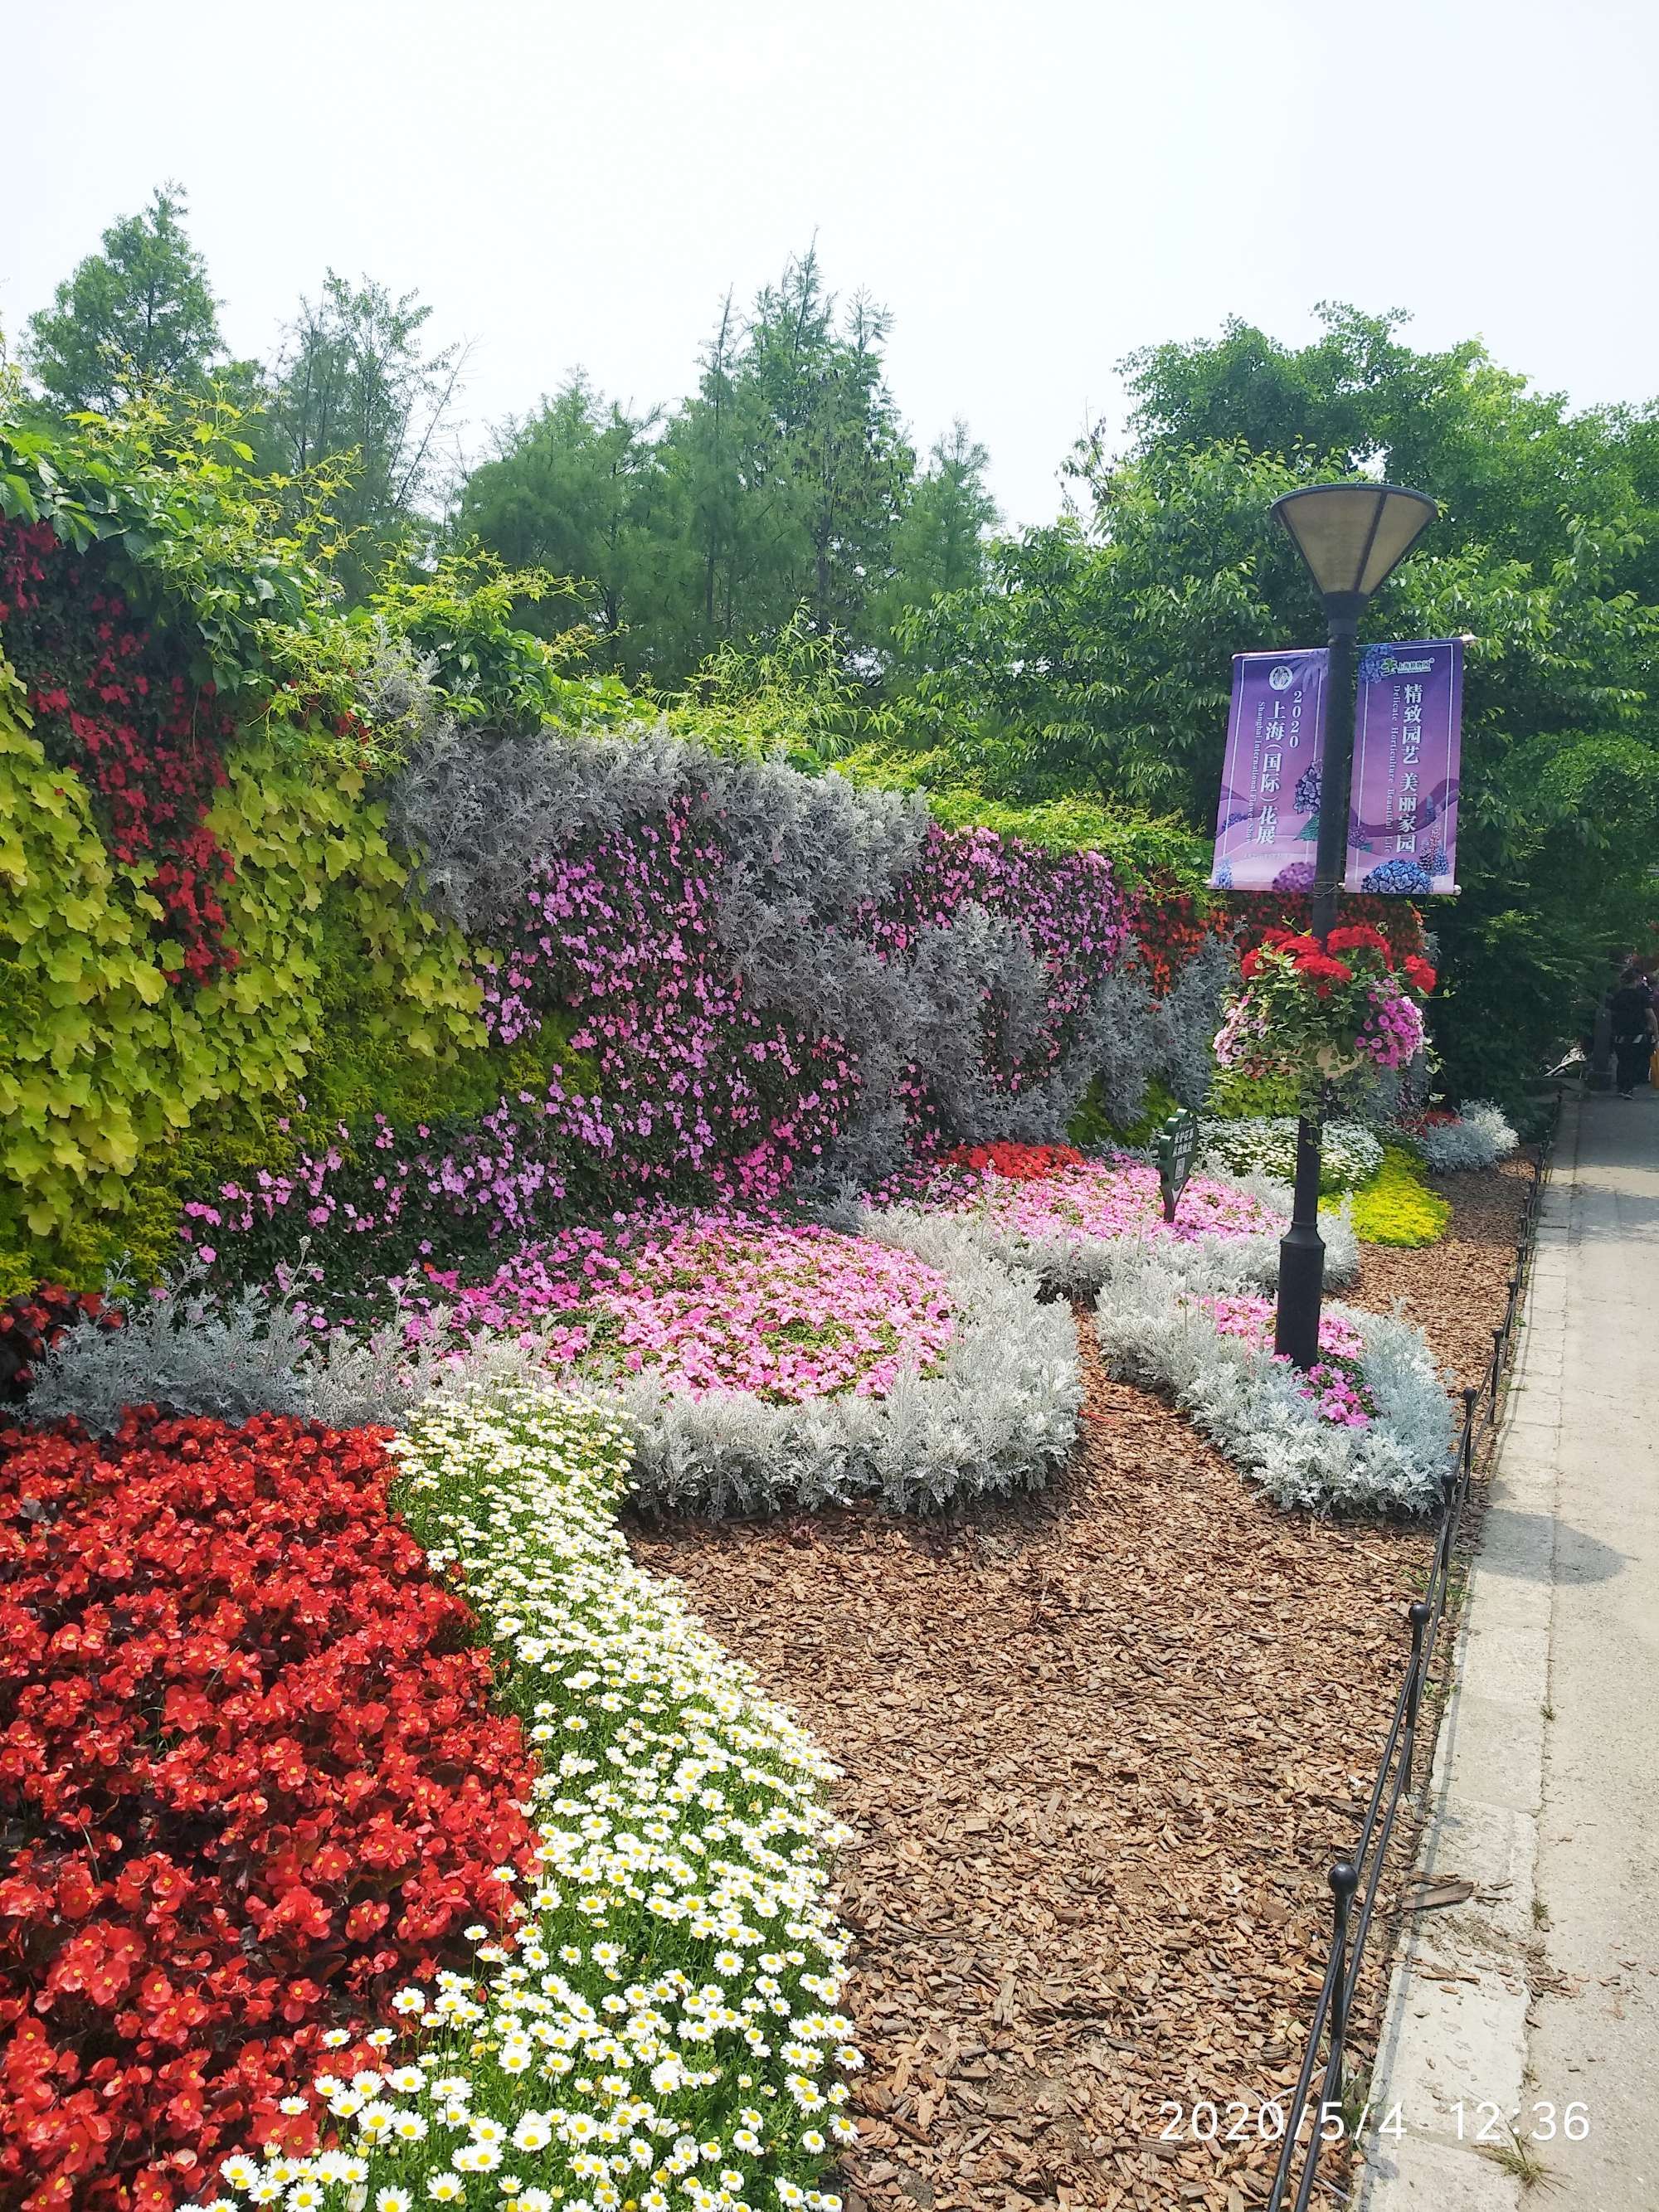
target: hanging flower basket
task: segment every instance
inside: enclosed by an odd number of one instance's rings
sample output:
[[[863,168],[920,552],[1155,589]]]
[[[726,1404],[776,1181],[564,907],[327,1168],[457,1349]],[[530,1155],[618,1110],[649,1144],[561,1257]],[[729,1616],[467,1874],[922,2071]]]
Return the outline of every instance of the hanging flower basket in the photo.
[[[1302,1083],[1339,1081],[1360,1072],[1395,1070],[1407,1066],[1425,1044],[1422,1005],[1436,987],[1436,972],[1414,953],[1396,962],[1382,932],[1364,923],[1336,928],[1325,939],[1285,930],[1271,930],[1242,963],[1243,988],[1230,1003],[1214,1046],[1218,1064],[1252,1076],[1290,1077]]]

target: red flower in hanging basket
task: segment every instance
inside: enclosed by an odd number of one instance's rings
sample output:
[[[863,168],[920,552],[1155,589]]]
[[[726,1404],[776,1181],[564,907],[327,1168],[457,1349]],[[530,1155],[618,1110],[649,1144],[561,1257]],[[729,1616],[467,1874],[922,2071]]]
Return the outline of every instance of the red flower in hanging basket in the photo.
[[[1353,969],[1343,961],[1333,957],[1316,945],[1312,950],[1297,953],[1296,966],[1298,973],[1326,986],[1334,983],[1348,983],[1353,980]]]
[[[1376,951],[1386,959],[1390,957],[1388,942],[1380,931],[1369,923],[1361,922],[1346,925],[1332,930],[1325,939],[1326,950],[1334,954],[1364,949]]]

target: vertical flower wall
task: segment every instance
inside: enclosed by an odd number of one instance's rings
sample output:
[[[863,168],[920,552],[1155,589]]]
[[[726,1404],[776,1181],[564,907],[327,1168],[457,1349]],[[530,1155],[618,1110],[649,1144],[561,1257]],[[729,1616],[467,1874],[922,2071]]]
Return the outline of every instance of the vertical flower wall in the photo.
[[[137,617],[100,554],[68,551],[43,524],[0,524],[0,646],[10,664],[0,763],[14,831],[0,862],[24,920],[0,944],[14,1013],[0,1039],[0,1298],[48,1280],[93,1290],[112,1260],[151,1278],[190,1254],[227,1283],[301,1264],[332,1287],[489,1261],[503,1243],[646,1199],[761,1203],[867,1187],[911,1158],[956,1144],[1055,1140],[1099,1085],[1132,1099],[1185,1050],[1167,1009],[1208,934],[1204,917],[1126,890],[1100,853],[1052,854],[986,829],[946,829],[922,799],[711,750],[646,722],[600,733],[555,726],[500,732],[431,709],[410,749],[380,765],[295,748],[267,717],[233,719],[168,632]]]

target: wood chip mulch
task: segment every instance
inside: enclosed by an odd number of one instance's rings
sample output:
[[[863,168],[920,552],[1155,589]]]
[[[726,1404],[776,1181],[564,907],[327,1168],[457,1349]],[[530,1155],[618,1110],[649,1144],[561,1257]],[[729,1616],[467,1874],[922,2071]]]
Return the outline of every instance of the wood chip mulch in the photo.
[[[1401,1617],[1429,1556],[1422,1531],[1316,1522],[1265,1505],[1170,1407],[1100,1373],[1087,1326],[1085,1436],[1063,1476],[1042,1496],[927,1525],[856,1510],[748,1524],[656,1523],[631,1532],[641,1563],[680,1578],[710,1627],[796,1711],[846,1771],[838,1807],[855,1837],[841,1865],[841,1906],[857,1938],[848,2004],[868,2065],[855,2090],[862,2138],[841,2184],[852,2212],[1044,2206],[1246,2209],[1263,2203],[1277,2148],[1256,2137],[1261,2104],[1293,2083],[1328,1941],[1328,1866],[1353,1844],[1408,1648]],[[1424,1253],[1367,1253],[1357,1303],[1384,1309],[1402,1297],[1450,1366],[1468,1370],[1502,1310],[1525,1181],[1515,1174],[1445,1180],[1456,1210],[1451,1238]],[[1193,2106],[1210,2105],[1245,2141],[1194,2141]],[[1376,1960],[1359,2040],[1379,2008],[1387,1968]]]
[[[1492,1353],[1492,1329],[1504,1321],[1510,1278],[1515,1271],[1519,1218],[1534,1176],[1530,1153],[1506,1162],[1495,1172],[1449,1175],[1433,1178],[1435,1190],[1453,1202],[1453,1222],[1445,1238],[1418,1251],[1364,1246],[1361,1287],[1344,1296],[1369,1310],[1385,1311],[1401,1300],[1407,1317],[1424,1328],[1437,1355],[1462,1382],[1480,1386],[1486,1376]]]

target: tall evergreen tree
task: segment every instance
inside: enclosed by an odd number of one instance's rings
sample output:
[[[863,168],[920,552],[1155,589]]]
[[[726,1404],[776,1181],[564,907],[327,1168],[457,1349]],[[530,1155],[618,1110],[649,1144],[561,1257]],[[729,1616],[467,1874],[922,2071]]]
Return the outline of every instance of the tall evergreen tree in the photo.
[[[497,457],[475,470],[462,489],[454,523],[462,539],[476,539],[513,568],[543,568],[578,582],[583,614],[599,635],[598,658],[635,678],[676,678],[698,643],[691,605],[693,559],[676,506],[676,486],[663,466],[656,437],[662,409],[635,416],[602,398],[580,371],[523,422],[509,421],[496,435]]]
[[[198,388],[225,349],[204,259],[191,244],[183,223],[187,204],[182,186],[171,181],[155,191],[149,205],[137,215],[118,218],[102,234],[100,252],[86,257],[55,292],[53,306],[30,317],[24,349],[25,362],[51,402],[64,409],[114,412],[136,398],[155,395],[165,387]]]
[[[738,468],[738,399],[735,373],[742,332],[730,291],[722,302],[717,327],[702,356],[697,393],[673,424],[665,444],[665,461],[677,486],[695,566],[695,622],[699,659],[732,634],[744,485]]]
[[[729,298],[706,355],[698,391],[672,423],[665,441],[668,465],[684,487],[684,511],[699,569],[702,630],[707,650],[728,641],[776,640],[803,606],[815,631],[867,642],[866,608],[891,572],[894,538],[914,459],[884,380],[882,355],[890,319],[860,295],[839,319],[835,297],[825,291],[815,250],[791,261],[780,284],[763,288],[745,325],[738,329]]]
[[[908,618],[943,595],[964,590],[980,581],[985,572],[988,535],[1000,519],[986,481],[989,457],[984,446],[973,440],[965,423],[958,417],[949,434],[934,441],[927,467],[909,486],[893,543],[893,576],[872,605],[872,627],[908,665]]]
[[[461,347],[427,351],[424,331],[433,310],[414,291],[396,296],[370,278],[356,286],[330,270],[316,301],[302,300],[273,368],[266,408],[279,467],[297,476],[327,463],[343,464],[342,487],[330,504],[345,544],[339,568],[349,597],[363,598],[394,551],[429,516],[445,434],[451,422],[465,356]]]

